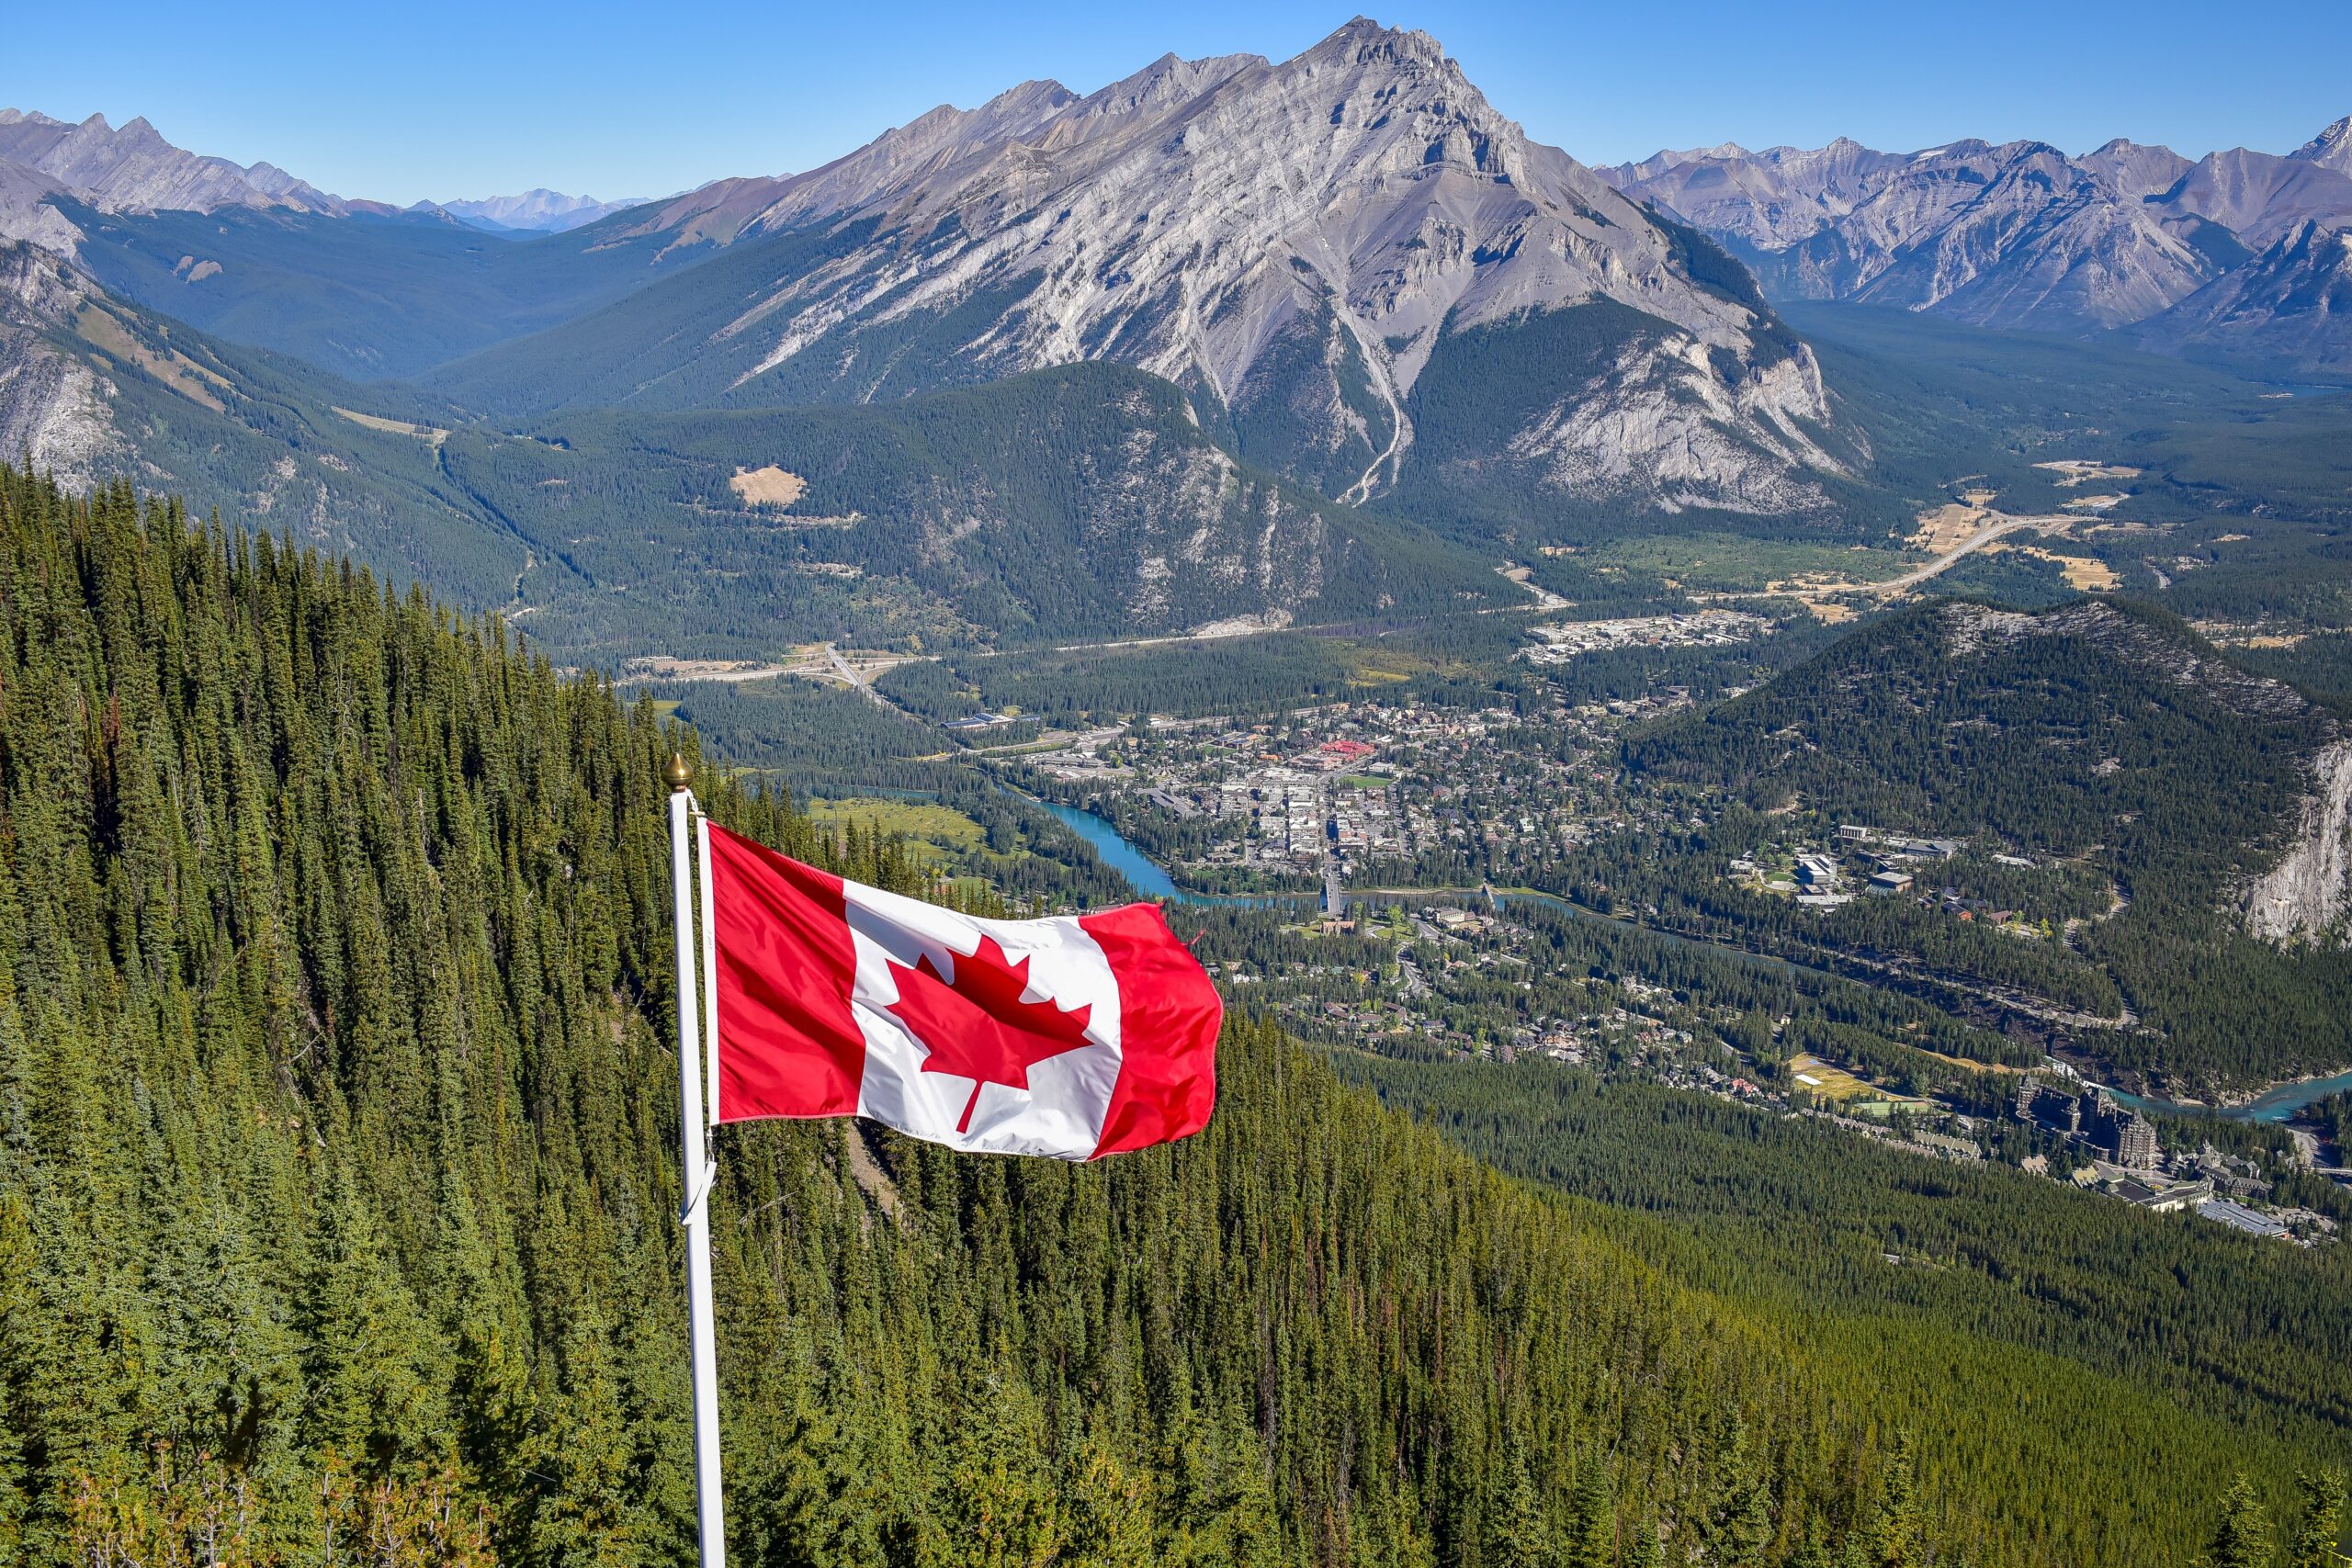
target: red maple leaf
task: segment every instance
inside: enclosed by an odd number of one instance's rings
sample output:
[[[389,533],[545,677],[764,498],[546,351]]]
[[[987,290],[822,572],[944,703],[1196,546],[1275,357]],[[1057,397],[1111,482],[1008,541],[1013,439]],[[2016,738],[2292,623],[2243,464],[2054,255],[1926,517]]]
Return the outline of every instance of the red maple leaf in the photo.
[[[955,957],[953,982],[944,978],[926,953],[913,969],[890,963],[899,998],[888,1010],[905,1023],[928,1052],[921,1070],[972,1078],[973,1088],[956,1131],[967,1133],[982,1085],[991,1082],[1027,1091],[1029,1066],[1091,1043],[1085,1033],[1091,1005],[1063,1011],[1049,999],[1025,1001],[1029,958],[1012,964],[992,938],[983,935],[975,953]]]

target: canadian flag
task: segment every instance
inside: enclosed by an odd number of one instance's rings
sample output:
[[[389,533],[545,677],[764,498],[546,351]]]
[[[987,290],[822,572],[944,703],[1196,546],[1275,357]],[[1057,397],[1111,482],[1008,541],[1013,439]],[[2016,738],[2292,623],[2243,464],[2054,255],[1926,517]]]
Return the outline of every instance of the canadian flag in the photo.
[[[1215,1104],[1215,1048],[1223,1004],[1204,974],[1152,904],[1136,904],[1083,916],[1014,921],[977,919],[842,879],[711,826],[708,856],[717,995],[717,1121],[865,1115],[915,1137],[974,1151],[1089,1159],[1184,1137],[1204,1127]]]

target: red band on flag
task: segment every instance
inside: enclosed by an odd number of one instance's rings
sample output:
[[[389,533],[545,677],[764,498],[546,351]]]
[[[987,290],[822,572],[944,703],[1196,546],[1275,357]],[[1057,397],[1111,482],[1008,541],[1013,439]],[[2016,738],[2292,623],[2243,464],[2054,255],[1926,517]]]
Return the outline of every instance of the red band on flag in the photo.
[[[1222,1021],[1222,1001],[1197,961],[1170,932],[1157,906],[1136,904],[1081,918],[1080,924],[1101,946],[1120,983],[1125,1057],[1094,1156],[1132,1150],[1186,1136],[1205,1127],[1215,1102],[1214,1050]]]
[[[718,1120],[834,1117],[856,1113],[865,1042],[850,1007],[854,959],[846,920],[843,880],[713,826],[710,835],[721,1047],[717,1073]]]

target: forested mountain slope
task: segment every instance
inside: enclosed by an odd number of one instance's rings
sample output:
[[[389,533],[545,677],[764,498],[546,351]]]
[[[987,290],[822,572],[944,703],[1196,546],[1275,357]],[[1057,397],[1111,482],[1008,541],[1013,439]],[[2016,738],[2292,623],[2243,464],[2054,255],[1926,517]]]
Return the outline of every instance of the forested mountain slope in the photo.
[[[1935,1459],[1984,1474],[2028,1510],[2043,1477],[2069,1471],[2088,1431],[2116,1450],[2165,1451],[2169,1465],[2118,1474],[2114,1505],[2150,1524],[2169,1514],[2173,1540],[2192,1541],[2211,1496],[2181,1477],[2225,1473],[2242,1458],[2246,1430],[2286,1436],[2317,1456],[2340,1451],[2352,1414],[2352,1264],[2340,1247],[2304,1252],[2233,1234],[2191,1216],[2145,1214],[1992,1162],[1954,1166],[1825,1125],[1645,1083],[1612,1082],[1549,1062],[1428,1064],[1341,1054],[1339,1068],[1508,1172],[1589,1200],[1594,1223],[1675,1276],[1774,1316],[1805,1322],[1814,1358],[1853,1375],[1865,1367],[1910,1417]],[[2084,1563],[2116,1560],[2094,1517],[2063,1510],[2049,1522]],[[2195,1554],[2183,1550],[2154,1560],[2187,1563]]]
[[[447,1507],[518,1561],[678,1561],[690,1550],[668,1056],[662,1044],[666,895],[655,721],[352,570],[204,531],[113,491],[86,509],[10,474],[0,569],[0,1036],[6,1122],[0,1143],[0,1495],[10,1549],[46,1562],[192,1512],[274,1551],[317,1540],[319,1501],[390,1530]],[[1487,1561],[1510,1533],[1679,1523],[1767,1458],[1734,1429],[1818,1434],[1770,1455],[1785,1524],[1870,1518],[1886,1459],[1871,1434],[1780,1376],[1777,1337],[1676,1291],[1510,1185],[1349,1094],[1284,1045],[1238,1035],[1216,1131],[1184,1147],[1091,1168],[962,1159],[825,1124],[729,1134],[717,1203],[735,1530],[745,1552],[780,1562],[1046,1560],[1054,1541],[1111,1562]],[[744,829],[888,883],[912,874],[885,846],[820,844],[800,822],[712,784],[714,806]]]
[[[288,532],[309,546],[356,555],[401,581],[424,580],[439,594],[472,607],[505,602],[525,547],[441,472],[432,434],[447,419],[446,407],[395,388],[361,389],[292,357],[229,344],[107,295],[80,267],[22,243],[0,244],[0,450],[78,489],[122,477],[169,487],[199,511],[217,506]]]
[[[150,1560],[229,1540],[243,1561],[314,1560],[328,1531],[447,1561],[683,1562],[692,1551],[666,1005],[666,854],[655,770],[672,739],[654,717],[358,571],[208,528],[115,489],[86,505],[0,471],[0,1548],[15,1562]],[[1896,1438],[1907,1415],[1818,1374],[1799,1336],[1670,1282],[1588,1224],[1378,1108],[1275,1036],[1240,1026],[1227,1043],[1217,1120],[1190,1144],[1095,1167],[968,1159],[834,1122],[730,1130],[716,1202],[724,1401],[736,1551],[767,1562],[1645,1563],[1703,1548],[1730,1561],[1815,1561],[1839,1540],[1883,1563],[1969,1553],[2059,1563],[2079,1538],[2145,1556],[2169,1524],[2113,1513],[2054,1538],[2007,1491],[1966,1483],[1965,1447],[1917,1466]],[[922,880],[888,843],[822,840],[800,818],[705,774],[712,807],[738,828],[885,885]]]
[[[1,442],[75,486],[131,475],[166,479],[196,506],[258,518],[306,546],[346,554],[469,608],[501,607],[569,660],[611,667],[639,652],[767,658],[811,638],[934,646],[1085,634],[1175,633],[1237,616],[1326,620],[1521,601],[1478,556],[1403,520],[1363,514],[1235,459],[1202,430],[1175,388],[1125,367],[1089,363],[868,409],[833,407],[685,415],[571,414],[528,436],[464,423],[448,405],[388,383],[359,386],[283,355],[236,346],[108,297],[74,265],[21,243],[0,248]]]
[[[1804,946],[1833,931],[1848,945],[1917,953],[1925,942],[1955,964],[1961,945],[1981,949],[1977,978],[1998,981],[2018,942],[1976,934],[1962,944],[1950,919],[1910,920],[1908,900],[1871,900],[1823,919],[1724,886],[1720,861],[1774,817],[1803,823],[1822,841],[1842,823],[1968,839],[2041,864],[2080,865],[2113,882],[2114,911],[2087,910],[2040,953],[2082,982],[2067,1002],[2131,1027],[2083,1030],[2076,1043],[2108,1061],[2198,1089],[2335,1067],[2352,1057],[2352,955],[2344,940],[2352,897],[2341,875],[2316,874],[2288,908],[2266,874],[2299,852],[2340,868],[2342,819],[2324,810],[2345,742],[2344,719],[2281,682],[2240,671],[2167,614],[2113,601],[2076,600],[2031,615],[1948,600],[1887,617],[1747,695],[1629,743],[1628,763],[1655,785],[1724,791],[1754,813],[1699,853],[1675,897],[1690,921],[1772,931]]]
[[[537,565],[516,582],[533,637],[594,655],[634,646],[755,657],[811,636],[930,648],[1019,643],[1045,637],[1168,635],[1240,616],[1304,624],[1525,602],[1477,556],[1408,522],[1335,503],[1231,456],[1203,431],[1175,387],[1126,367],[1089,362],[883,404],[674,414],[589,412],[559,417],[530,441],[458,431],[441,448],[446,470],[526,542]],[[799,487],[789,502],[751,499],[747,469]]]

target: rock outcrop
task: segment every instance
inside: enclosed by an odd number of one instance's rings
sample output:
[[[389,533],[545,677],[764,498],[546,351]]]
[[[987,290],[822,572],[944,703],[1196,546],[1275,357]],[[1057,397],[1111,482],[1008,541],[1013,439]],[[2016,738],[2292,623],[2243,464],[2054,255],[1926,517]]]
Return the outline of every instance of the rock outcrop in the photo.
[[[2312,163],[2338,173],[2352,176],[2352,116],[2347,116],[2334,122],[2289,156],[2297,160]]]
[[[51,471],[70,487],[90,486],[123,445],[115,428],[99,374],[80,356],[64,351],[59,343],[89,299],[90,286],[59,257],[30,243],[0,243],[0,450],[27,456],[37,471]]]
[[[2352,903],[2352,739],[2325,747],[2312,761],[2312,790],[2305,801],[2300,829],[2276,866],[2254,881],[2247,894],[2246,919],[2255,935],[2281,942],[2307,942],[2340,938]]]

